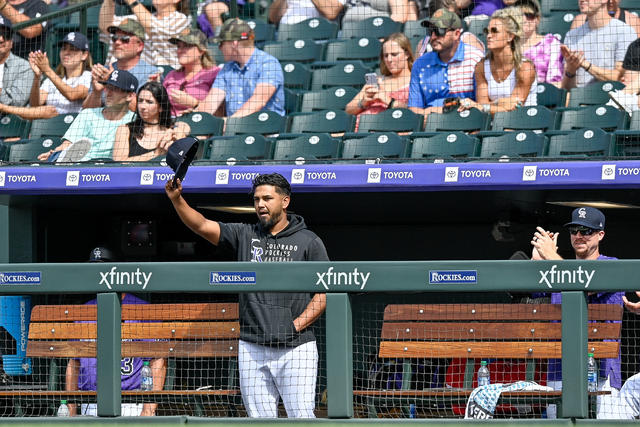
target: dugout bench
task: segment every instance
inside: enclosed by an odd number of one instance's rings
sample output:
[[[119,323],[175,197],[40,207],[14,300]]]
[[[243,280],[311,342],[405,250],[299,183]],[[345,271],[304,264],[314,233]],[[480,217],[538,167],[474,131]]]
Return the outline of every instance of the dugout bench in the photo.
[[[167,374],[163,391],[122,391],[122,403],[140,403],[147,402],[180,404],[193,403],[198,416],[204,415],[204,404],[226,404],[232,413],[241,402],[237,376],[237,349],[239,334],[238,303],[187,303],[183,304],[122,304],[122,357],[166,358]],[[29,400],[52,401],[56,407],[63,398],[70,403],[96,403],[96,391],[65,391],[64,374],[68,358],[83,358],[96,357],[97,320],[97,305],[39,305],[32,308],[28,338],[27,357],[48,359],[48,379],[47,390],[1,391],[0,396],[11,397],[17,402]],[[176,371],[180,362],[194,361],[213,360],[212,366],[201,372],[214,376],[210,378],[213,382],[199,390],[189,388],[189,384],[177,381]]]
[[[385,306],[378,356],[382,360],[395,360],[402,365],[401,387],[397,389],[374,389],[354,390],[354,398],[366,405],[369,417],[377,417],[377,407],[400,407],[408,418],[411,404],[421,407],[444,405],[448,408],[455,407],[462,408],[462,415],[468,398],[477,383],[476,373],[481,359],[507,359],[526,366],[523,380],[531,381],[540,380],[540,369],[546,369],[547,360],[562,358],[561,337],[561,304],[398,304]],[[589,351],[596,359],[617,358],[620,351],[620,334],[623,309],[620,305],[588,304],[589,325],[588,329]],[[453,359],[461,359],[466,366],[462,372],[461,387],[415,389],[412,385],[413,366],[419,359],[430,359],[435,363],[446,364]],[[561,391],[519,391],[502,393],[499,405],[544,405],[552,403],[561,404]],[[589,392],[590,397],[609,392]]]

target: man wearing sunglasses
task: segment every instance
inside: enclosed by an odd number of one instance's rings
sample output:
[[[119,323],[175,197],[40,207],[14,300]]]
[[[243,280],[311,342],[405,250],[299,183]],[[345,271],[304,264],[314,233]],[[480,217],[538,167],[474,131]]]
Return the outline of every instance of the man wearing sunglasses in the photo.
[[[617,258],[605,256],[600,253],[599,245],[604,237],[605,216],[600,210],[590,207],[576,208],[572,213],[572,221],[564,225],[569,230],[571,244],[575,253],[575,258],[579,260],[613,260]],[[621,404],[619,393],[622,383],[620,355],[617,359],[601,359],[598,383],[598,391],[608,391],[612,394],[597,396],[597,418],[602,419],[620,418]],[[538,226],[531,243],[534,248],[532,256],[532,260],[560,260],[564,259],[557,253],[557,245],[558,233],[549,232]],[[588,304],[623,304],[624,292],[594,292],[588,293],[587,300]],[[558,389],[562,389],[561,366],[560,360],[550,360],[548,366],[547,382],[549,386]],[[552,292],[551,297],[551,304],[561,304],[561,292]],[[549,405],[547,412],[548,418],[555,418],[556,405]]]
[[[475,66],[483,57],[482,51],[461,41],[462,23],[457,14],[441,7],[428,19],[421,24],[427,28],[430,37],[429,42],[434,51],[425,54],[415,61],[411,75],[408,105],[412,111],[425,116],[433,112],[441,113],[445,98],[475,98],[474,77],[473,77]]]

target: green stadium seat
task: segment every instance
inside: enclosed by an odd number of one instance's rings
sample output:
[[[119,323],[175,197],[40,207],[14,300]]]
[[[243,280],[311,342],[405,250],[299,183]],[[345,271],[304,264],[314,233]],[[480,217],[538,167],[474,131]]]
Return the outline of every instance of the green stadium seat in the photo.
[[[460,112],[456,111],[452,111],[444,114],[434,113],[429,114],[426,119],[425,132],[449,132],[454,131],[473,132],[482,131],[488,129],[490,118],[488,114],[484,113],[474,108],[469,110]]]
[[[349,132],[353,129],[354,117],[341,110],[323,110],[310,113],[303,113],[291,116],[290,119],[289,133],[293,134],[308,133],[331,133],[329,134]]]
[[[243,134],[260,134],[264,135],[277,134],[283,131],[285,127],[286,118],[272,111],[263,110],[244,117],[229,117],[227,120],[224,135],[227,136]]]
[[[206,157],[209,161],[226,162],[228,165],[248,163],[254,163],[258,161],[267,160],[271,159],[273,141],[259,134],[246,134],[226,137],[228,136],[210,138],[206,142],[207,146],[205,149]]]
[[[420,38],[424,38],[426,35],[426,28],[422,26],[422,22],[426,21],[426,17],[425,19],[410,21],[405,22],[403,29],[403,32],[407,38],[411,39],[415,37]]]
[[[316,91],[336,86],[349,86],[354,87],[360,90],[365,82],[365,74],[372,71],[371,68],[367,67],[360,61],[353,61],[337,64],[328,68],[319,69],[312,71],[312,77],[311,90]]]
[[[569,102],[568,107],[573,108],[591,105],[599,105],[606,104],[610,99],[608,93],[611,91],[618,90],[624,88],[624,84],[616,81],[608,81],[604,82],[596,82],[583,87],[572,88],[569,93]]]
[[[566,0],[544,0],[540,2],[541,4],[541,11],[544,16],[547,16],[554,12],[563,11],[570,11],[578,15],[579,11],[578,1]]]
[[[222,135],[224,126],[224,120],[221,118],[213,116],[211,114],[203,112],[193,112],[191,113],[185,114],[177,118],[177,121],[184,122],[190,126],[190,135],[193,136],[207,136],[206,137]]]
[[[0,139],[13,138],[18,138],[22,139],[27,137],[31,126],[32,122],[21,118],[19,116],[11,115],[4,115],[0,120]]]
[[[30,131],[30,138],[33,139],[45,136],[50,136],[61,137],[64,135],[71,124],[75,120],[76,114],[69,113],[67,114],[59,115],[49,119],[43,119],[33,120]]]
[[[524,157],[529,158],[542,156],[544,153],[546,139],[544,135],[538,134],[531,131],[513,131],[500,136],[482,138],[479,157],[484,158],[505,158]]]
[[[286,62],[281,64],[283,69],[284,81],[285,87],[290,89],[309,90],[312,74],[310,69],[304,64],[297,62]]]
[[[278,138],[275,143],[273,159],[277,161],[295,162],[297,164],[326,162],[338,158],[340,154],[341,142],[325,133],[304,135],[290,139],[284,139]]]
[[[564,108],[566,104],[567,90],[559,88],[549,83],[538,83],[537,88],[537,104],[551,109],[558,108]]]
[[[299,39],[297,40],[288,40],[276,42],[269,42],[264,45],[263,50],[267,53],[275,57],[281,62],[289,62],[293,61],[305,63],[310,63],[316,61],[322,60],[323,56],[323,45],[317,44],[312,40]]]
[[[221,51],[220,50],[218,45],[209,43],[207,46],[207,49],[211,57],[212,57],[216,64],[224,64],[225,62],[224,57]]]
[[[522,130],[535,130],[545,132],[548,130],[556,130],[559,114],[555,111],[550,110],[543,106],[528,106],[519,108],[513,111],[496,113],[494,116],[491,129],[495,131]]]
[[[359,117],[358,133],[369,132],[412,132],[422,130],[423,116],[415,113],[408,109],[402,108],[396,108],[394,109],[389,109],[377,114],[361,114]]]
[[[363,138],[345,137],[343,141],[342,159],[349,159],[384,160],[397,159],[406,159],[409,145],[405,137],[400,136],[393,132],[385,132],[383,133],[373,133]]]
[[[160,74],[161,81],[172,71],[174,71],[174,68],[168,65],[155,65],[157,68],[159,76]]]
[[[614,133],[616,140],[616,156],[630,157],[635,156],[640,156],[640,111],[634,111],[630,119],[629,130],[616,130]]]
[[[589,127],[598,127],[604,130],[609,131],[622,130],[627,128],[629,114],[608,105],[596,105],[574,110],[569,110],[563,111],[559,129],[563,131],[571,130]]]
[[[413,159],[449,159],[454,160],[465,159],[476,155],[478,144],[478,139],[463,132],[439,132],[433,136],[433,134],[415,133],[410,136],[412,143],[410,157]]]
[[[57,147],[62,143],[59,137],[42,137],[40,138],[31,139],[13,143],[8,143],[7,146],[9,152],[7,159],[10,163],[31,162],[40,162],[37,158],[41,153],[48,151]]]
[[[381,44],[376,38],[366,38],[362,37],[357,39],[339,40],[334,40],[327,43],[325,59],[328,62],[347,61],[360,60],[365,63],[379,64],[379,60],[381,48]]]
[[[466,31],[474,35],[479,39],[486,45],[486,35],[484,34],[484,30],[488,25],[490,19],[475,19],[470,22],[467,26]]]
[[[550,33],[556,36],[559,40],[563,40],[566,33],[570,30],[571,24],[577,13],[565,11],[563,12],[554,12],[547,16],[543,16],[538,27],[538,33],[544,35]]]
[[[629,10],[640,10],[640,0],[621,0],[618,7],[623,8]]]
[[[358,89],[346,86],[324,89],[326,90],[307,92],[302,94],[301,111],[306,112],[316,111],[325,109],[338,110],[344,110],[347,104],[359,93]]]
[[[262,43],[274,40],[275,30],[275,26],[264,21],[256,19],[248,19],[244,21],[253,29],[255,36],[255,40],[256,44],[261,45]]]
[[[341,32],[341,38],[359,38],[363,37],[379,39],[383,39],[393,33],[402,31],[402,24],[391,19],[390,17],[379,16],[369,18],[359,21],[351,21],[343,24]]]
[[[604,131],[599,128],[584,128],[565,135],[555,135],[550,138],[547,154],[547,157],[607,157],[613,155],[615,148],[613,142],[613,135]]]
[[[277,41],[290,40],[306,39],[317,40],[326,40],[336,38],[338,33],[338,24],[330,21],[324,18],[311,18],[296,24],[280,24],[277,35]]]
[[[301,98],[301,93],[287,88],[284,89],[285,97],[285,110],[287,114],[299,112],[300,108]]]

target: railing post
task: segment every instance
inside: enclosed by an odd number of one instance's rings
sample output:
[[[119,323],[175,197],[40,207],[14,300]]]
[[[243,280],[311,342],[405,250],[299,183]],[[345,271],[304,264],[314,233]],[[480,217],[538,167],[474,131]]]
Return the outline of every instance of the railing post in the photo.
[[[97,405],[98,416],[113,417],[121,415],[121,376],[120,372],[121,362],[121,307],[119,298],[117,293],[102,293],[97,296]]]
[[[331,293],[327,295],[326,320],[326,351],[328,402],[328,418],[353,418],[353,388],[352,315],[349,294],[345,293]]]
[[[588,312],[585,292],[577,291],[562,292],[562,414],[562,418],[588,418],[587,360],[588,334]]]
[[[88,8],[84,8],[79,11],[79,21],[80,29],[81,33],[88,36],[88,20],[87,16]]]

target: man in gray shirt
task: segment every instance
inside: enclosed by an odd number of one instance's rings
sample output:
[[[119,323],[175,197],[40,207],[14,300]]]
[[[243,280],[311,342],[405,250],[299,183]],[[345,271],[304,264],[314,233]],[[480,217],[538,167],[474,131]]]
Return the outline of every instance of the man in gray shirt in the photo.
[[[7,19],[0,16],[0,73],[2,85],[0,89],[0,103],[7,105],[18,106],[25,106],[28,102],[34,77],[32,69],[27,61],[11,53],[13,45],[12,37],[13,33],[10,22]]]

